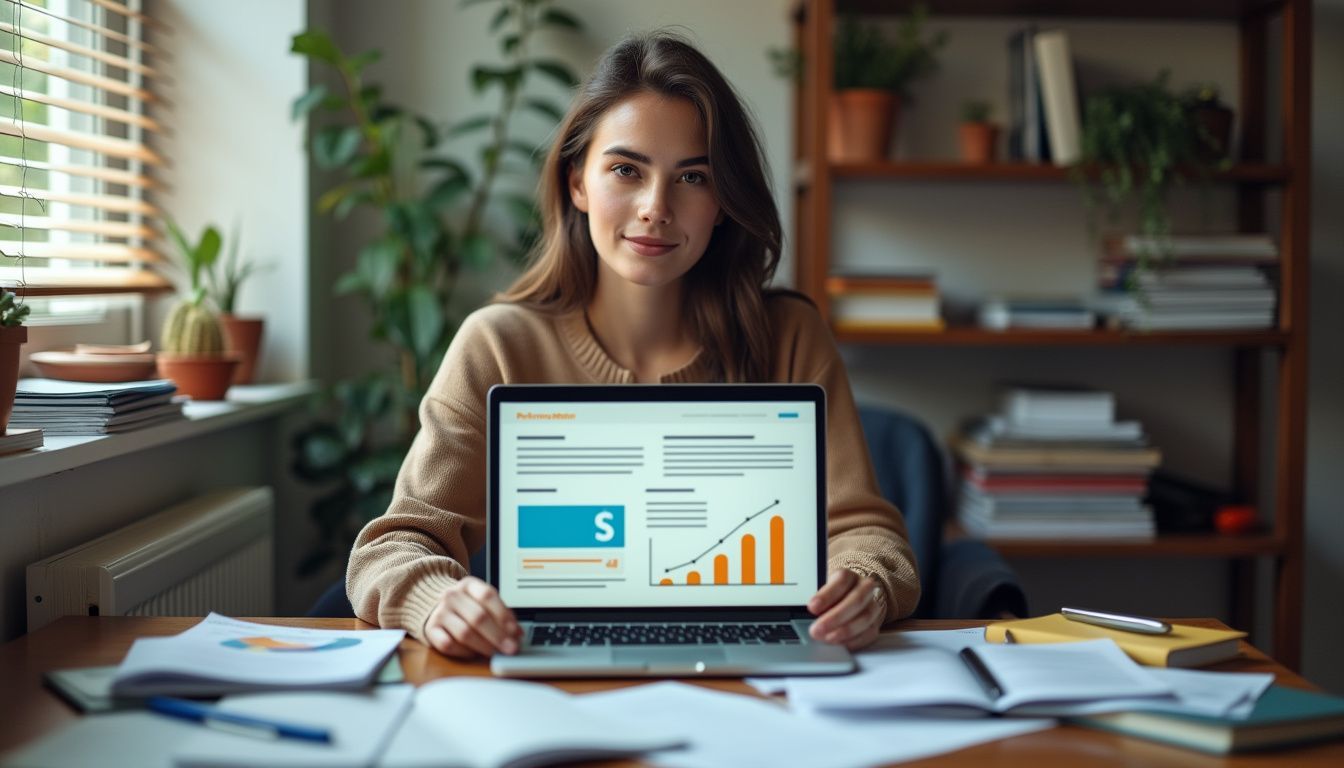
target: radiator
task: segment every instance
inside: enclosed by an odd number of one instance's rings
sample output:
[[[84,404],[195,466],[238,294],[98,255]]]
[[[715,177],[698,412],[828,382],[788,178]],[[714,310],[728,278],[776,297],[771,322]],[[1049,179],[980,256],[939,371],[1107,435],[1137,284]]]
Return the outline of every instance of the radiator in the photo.
[[[265,616],[274,614],[274,498],[269,486],[212,492],[170,508],[27,567],[27,630],[31,632],[64,615],[202,616],[212,611],[237,616]]]

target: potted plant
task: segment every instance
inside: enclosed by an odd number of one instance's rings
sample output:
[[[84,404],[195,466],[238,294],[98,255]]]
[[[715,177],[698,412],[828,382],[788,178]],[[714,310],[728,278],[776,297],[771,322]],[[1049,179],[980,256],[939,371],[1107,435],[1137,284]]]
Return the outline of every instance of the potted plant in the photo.
[[[30,310],[27,305],[19,302],[16,294],[0,287],[0,436],[5,433],[12,410],[17,386],[20,348],[27,340],[27,328],[22,325]]]
[[[990,121],[991,107],[987,101],[968,101],[963,105],[962,120],[959,131],[962,160],[971,164],[989,164],[995,162],[999,127]]]
[[[219,319],[223,330],[225,350],[239,355],[239,364],[234,374],[232,384],[249,384],[253,381],[264,328],[264,316],[241,316],[236,313],[237,299],[242,283],[257,270],[257,264],[239,258],[239,232],[235,225],[228,254],[222,261],[218,261],[209,272],[210,294],[220,312]]]
[[[1082,184],[1088,204],[1094,209],[1099,202],[1114,219],[1126,203],[1137,202],[1139,232],[1154,242],[1161,242],[1170,232],[1171,224],[1166,202],[1171,188],[1192,172],[1205,177],[1215,165],[1207,160],[1199,126],[1193,121],[1182,98],[1167,88],[1168,73],[1164,71],[1152,82],[1110,88],[1087,98],[1082,125],[1082,155],[1073,176]],[[1149,258],[1162,253],[1141,254],[1137,268],[1141,272],[1148,268]]]
[[[946,43],[947,33],[940,33],[928,39],[924,38],[923,29],[928,13],[926,5],[917,4],[899,26],[894,39],[888,39],[875,25],[862,23],[852,16],[845,17],[838,26],[834,47],[835,63],[834,91],[828,110],[828,155],[835,162],[860,162],[886,159],[902,105],[910,103],[909,86],[914,80],[937,70],[936,54]]]
[[[191,292],[176,304],[165,320],[161,336],[161,351],[158,357],[159,375],[173,380],[181,393],[198,400],[223,400],[239,362],[238,356],[225,350],[221,325],[216,314],[206,301],[205,275],[211,270],[221,248],[221,238],[216,228],[207,225],[198,242],[193,245],[172,221],[167,224],[171,236],[189,270],[191,282]]]
[[[1233,110],[1221,101],[1217,84],[1203,83],[1187,90],[1183,97],[1185,109],[1199,136],[1200,145],[1197,151],[1202,161],[1209,164],[1219,164],[1226,161],[1230,151],[1232,127],[1234,116]]]

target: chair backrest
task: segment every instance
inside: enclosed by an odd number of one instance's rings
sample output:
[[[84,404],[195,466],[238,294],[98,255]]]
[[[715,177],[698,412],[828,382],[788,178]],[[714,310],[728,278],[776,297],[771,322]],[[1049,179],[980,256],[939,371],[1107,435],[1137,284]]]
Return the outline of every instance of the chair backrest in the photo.
[[[931,616],[937,588],[938,557],[949,496],[947,468],[942,451],[926,426],[916,418],[896,410],[870,405],[860,405],[859,416],[868,445],[880,492],[902,512],[920,573],[922,597],[913,617]]]

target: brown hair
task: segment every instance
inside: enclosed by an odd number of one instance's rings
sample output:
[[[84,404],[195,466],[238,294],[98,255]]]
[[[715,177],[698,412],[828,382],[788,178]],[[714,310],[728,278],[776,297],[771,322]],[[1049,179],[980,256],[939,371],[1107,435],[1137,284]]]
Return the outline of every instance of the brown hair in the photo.
[[[712,184],[725,219],[716,227],[702,259],[685,275],[684,312],[717,377],[729,381],[763,381],[769,374],[771,343],[763,291],[778,265],[782,236],[778,213],[766,179],[764,160],[754,124],[731,85],[705,56],[678,35],[662,31],[627,38],[605,52],[561,123],[542,170],[538,195],[543,232],[527,270],[497,300],[521,303],[548,311],[567,311],[587,306],[596,288],[598,256],[589,236],[586,214],[574,208],[567,189],[570,170],[582,164],[599,120],[611,107],[637,93],[648,92],[685,99],[696,106],[706,130]]]

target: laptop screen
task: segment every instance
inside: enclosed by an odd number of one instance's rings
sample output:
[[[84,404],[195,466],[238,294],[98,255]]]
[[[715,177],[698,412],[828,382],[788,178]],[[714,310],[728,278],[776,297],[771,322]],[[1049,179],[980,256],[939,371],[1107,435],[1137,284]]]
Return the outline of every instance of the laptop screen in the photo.
[[[587,387],[496,387],[491,393],[490,456],[491,576],[506,603],[515,608],[684,608],[801,606],[815,593],[824,574],[824,397],[820,388],[808,385],[628,385]]]

